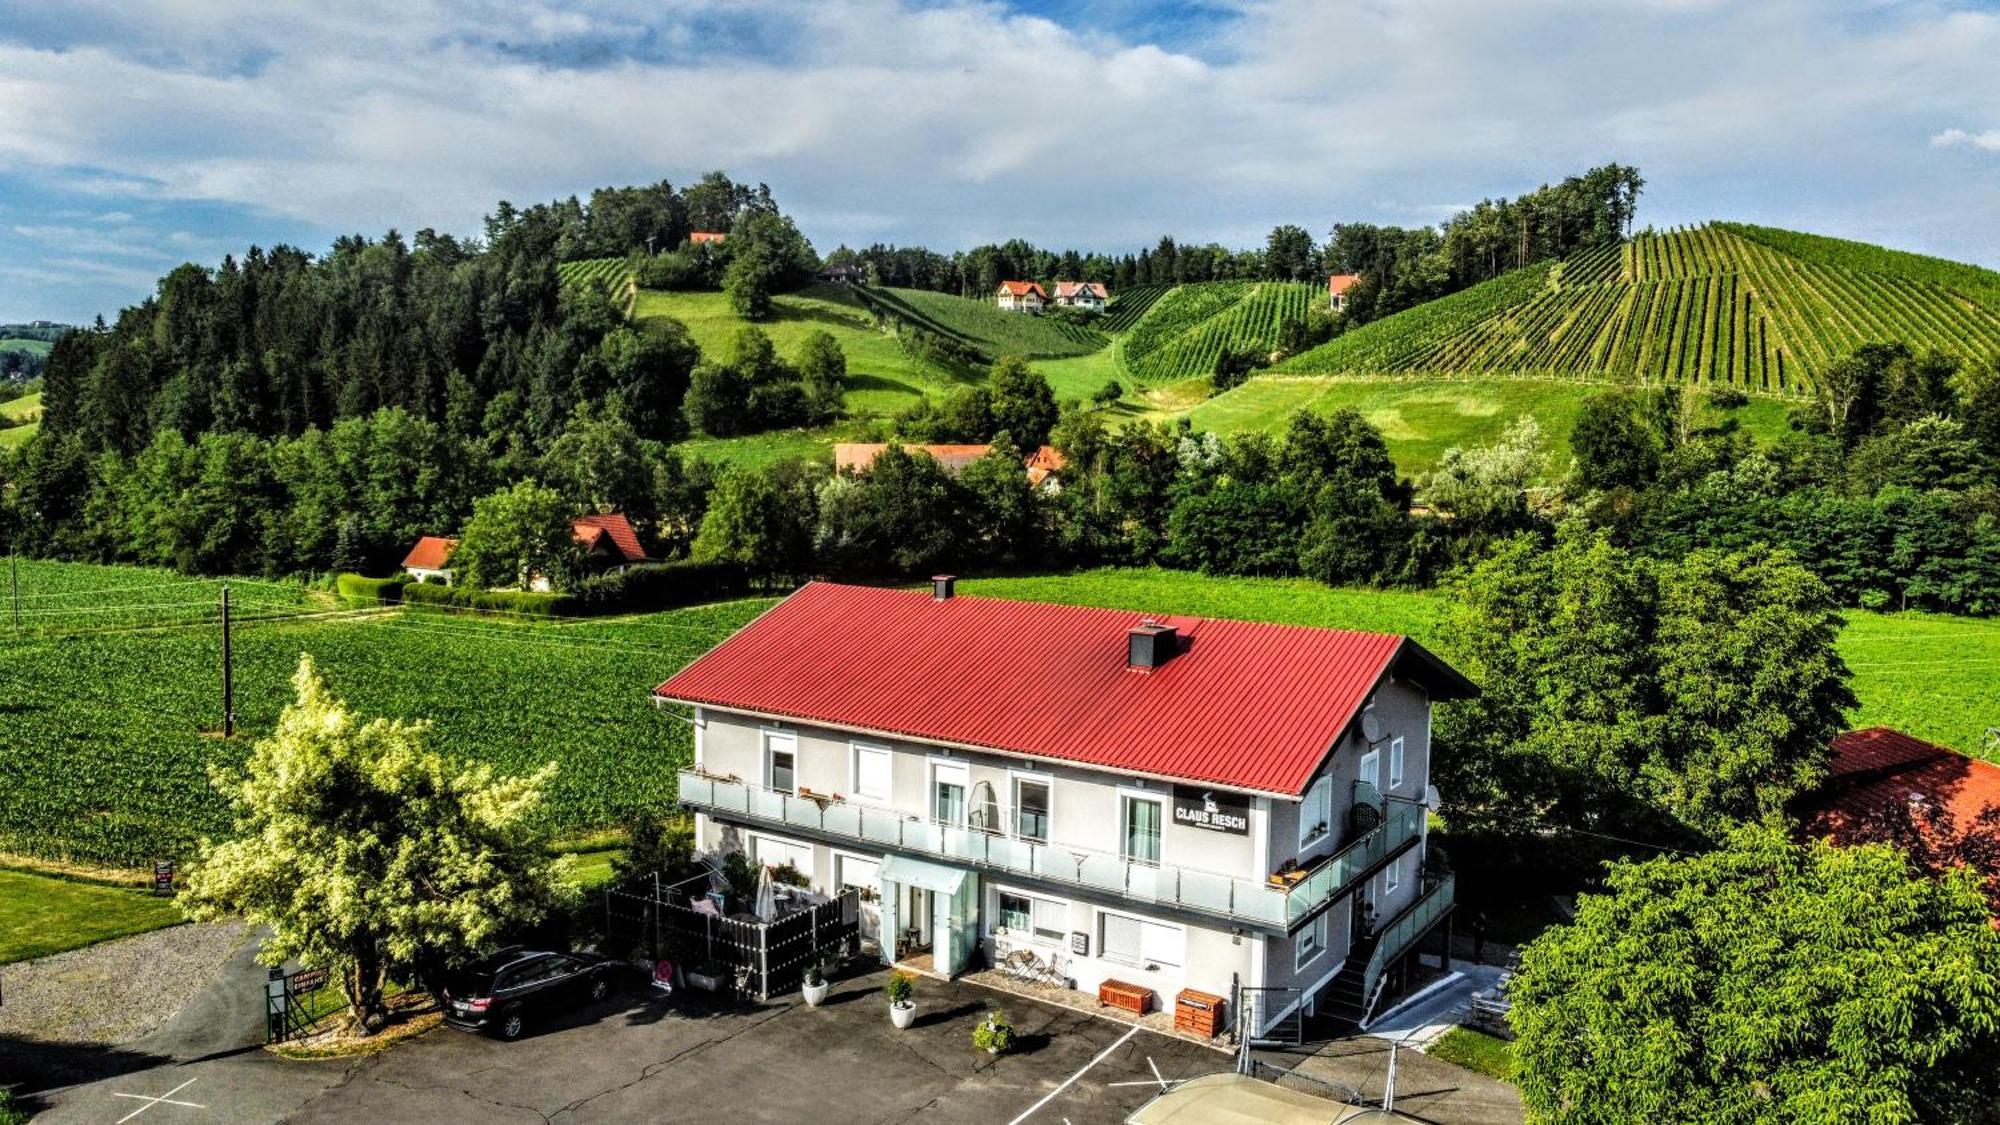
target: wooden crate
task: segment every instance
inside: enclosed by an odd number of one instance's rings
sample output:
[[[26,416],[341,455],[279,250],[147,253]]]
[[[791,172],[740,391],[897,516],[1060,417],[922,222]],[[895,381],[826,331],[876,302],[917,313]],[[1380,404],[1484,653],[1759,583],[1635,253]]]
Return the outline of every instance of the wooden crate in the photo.
[[[1224,997],[1191,989],[1183,989],[1177,996],[1175,1011],[1175,1026],[1177,1030],[1212,1039],[1219,1034],[1223,1026]]]
[[[1098,996],[1100,1003],[1142,1015],[1151,1010],[1153,999],[1152,989],[1116,980],[1106,980],[1099,985]]]

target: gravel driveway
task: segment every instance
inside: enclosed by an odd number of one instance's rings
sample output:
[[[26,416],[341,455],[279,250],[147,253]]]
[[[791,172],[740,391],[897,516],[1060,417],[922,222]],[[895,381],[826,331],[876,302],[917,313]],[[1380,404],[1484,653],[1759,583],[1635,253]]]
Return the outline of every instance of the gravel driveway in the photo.
[[[132,1042],[154,1032],[211,983],[225,962],[249,940],[249,929],[240,920],[174,926],[0,968],[0,989],[4,989],[4,1003],[0,1005],[0,1037],[52,1043],[112,1045]]]

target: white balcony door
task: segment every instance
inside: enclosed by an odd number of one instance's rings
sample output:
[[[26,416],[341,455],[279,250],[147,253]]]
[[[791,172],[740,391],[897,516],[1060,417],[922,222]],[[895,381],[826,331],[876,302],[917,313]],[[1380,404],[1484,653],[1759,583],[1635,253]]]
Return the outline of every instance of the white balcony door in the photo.
[[[932,762],[932,796],[930,813],[933,819],[947,828],[962,828],[966,825],[969,770],[963,763]]]
[[[763,735],[765,766],[764,784],[769,789],[789,794],[797,794],[797,768],[796,738],[791,734],[767,731]]]

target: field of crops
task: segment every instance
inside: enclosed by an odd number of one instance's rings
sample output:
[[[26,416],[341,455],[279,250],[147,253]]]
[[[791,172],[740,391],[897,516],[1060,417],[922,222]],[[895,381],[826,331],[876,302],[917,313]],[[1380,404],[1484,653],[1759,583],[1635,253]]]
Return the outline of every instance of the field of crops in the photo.
[[[966,298],[925,290],[865,286],[854,288],[857,296],[884,317],[945,338],[971,350],[990,360],[1005,356],[1052,358],[1083,355],[1100,350],[1108,342],[1103,334],[1092,328],[1066,322],[1054,317],[1004,311],[989,300]]]
[[[1994,310],[2000,310],[2000,272],[1972,265],[1854,241],[1741,223],[1716,223],[1718,230],[1755,242],[1801,261],[1860,273],[1888,276],[1947,289]]]
[[[1973,357],[2000,353],[2000,311],[1945,283],[1973,283],[1988,272],[1886,250],[1759,229],[1755,240],[1726,225],[1709,225],[1640,237],[1583,254],[1558,266],[1533,267],[1366,326],[1280,365],[1289,372],[1499,373],[1613,380],[1645,379],[1740,388],[1780,396],[1809,394],[1817,373],[1865,342],[1896,341]]]
[[[560,282],[565,288],[592,284],[604,285],[630,316],[636,298],[637,280],[626,258],[598,258],[558,263],[557,270]]]
[[[203,590],[136,590],[160,572],[24,562],[24,588],[73,591],[95,585],[132,611],[144,603],[170,627],[134,630],[127,612],[96,616],[86,604],[68,610],[79,623],[111,615],[127,622],[125,629],[82,624],[73,634],[0,635],[0,851],[128,864],[187,853],[198,836],[227,830],[226,808],[207,782],[208,766],[238,764],[254,737],[268,731],[289,696],[289,678],[302,651],[313,655],[337,691],[362,713],[434,721],[433,744],[449,753],[523,773],[553,760],[559,767],[547,812],[550,826],[564,833],[617,824],[638,809],[663,807],[673,799],[672,768],[692,751],[686,724],[649,705],[648,690],[769,603],[748,601],[633,618],[546,624],[501,623],[403,610],[365,610],[330,616],[306,606],[296,616],[247,621],[233,631],[238,739],[220,740],[219,630],[200,619],[209,607]]]
[[[1890,725],[1968,753],[2000,757],[1984,740],[1984,730],[2000,712],[2000,627],[1990,620],[1919,614],[1882,614],[1854,611],[1838,645],[1854,674],[1852,686],[1862,705],[1849,719],[1852,726]],[[1405,634],[1434,646],[1445,600],[1429,593],[1328,588],[1303,579],[1224,578],[1158,569],[1106,569],[1065,575],[970,580],[960,583],[965,593],[1110,607],[1145,612],[1217,616]]]
[[[1127,331],[1162,297],[1175,287],[1168,284],[1134,286],[1114,293],[1097,325],[1103,332],[1116,334]]]
[[[1150,384],[1213,374],[1218,360],[1228,351],[1250,351],[1263,359],[1278,346],[1286,321],[1303,321],[1321,292],[1315,285],[1269,282],[1247,286],[1242,283],[1211,283],[1199,286],[1184,286],[1175,292],[1216,289],[1214,294],[1200,294],[1202,300],[1179,303],[1172,310],[1156,304],[1155,315],[1144,316],[1123,345],[1126,367],[1137,378]],[[1235,292],[1236,299],[1218,307],[1217,300],[1225,292]],[[1215,310],[1198,319],[1194,318],[1207,307]]]

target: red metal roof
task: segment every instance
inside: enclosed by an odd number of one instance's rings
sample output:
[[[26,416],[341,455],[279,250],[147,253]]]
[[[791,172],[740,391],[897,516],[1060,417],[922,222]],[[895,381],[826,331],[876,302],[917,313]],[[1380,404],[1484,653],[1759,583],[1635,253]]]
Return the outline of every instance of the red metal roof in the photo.
[[[646,561],[648,557],[627,517],[620,512],[580,516],[571,523],[575,539],[588,551],[593,551],[608,538],[615,553],[626,563],[637,563]]]
[[[1844,733],[1833,741],[1834,757],[1826,784],[1803,802],[1800,811],[1809,831],[1845,843],[1862,842],[1873,819],[1917,800],[1945,806],[1959,830],[1969,829],[1987,806],[2000,806],[2000,767],[1888,728],[1878,727]]]
[[[1439,700],[1468,694],[1472,686],[1408,639],[1399,636],[1188,617],[1153,617],[1179,628],[1182,651],[1157,670],[1127,666],[1127,631],[1149,617],[1136,612],[963,596],[936,601],[930,593],[813,582],[660,685],[655,694],[671,700],[1263,792],[1298,796],[1378,682],[1392,667],[1426,685]]]
[[[402,566],[406,570],[413,569],[436,570],[444,568],[458,544],[458,540],[454,538],[431,536],[422,536],[403,560]]]

